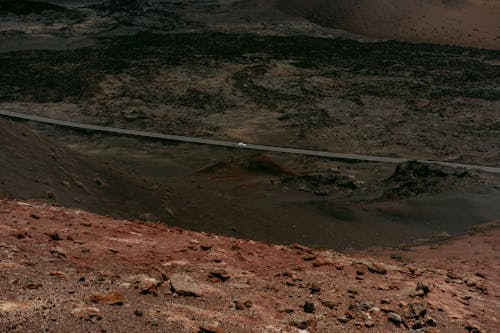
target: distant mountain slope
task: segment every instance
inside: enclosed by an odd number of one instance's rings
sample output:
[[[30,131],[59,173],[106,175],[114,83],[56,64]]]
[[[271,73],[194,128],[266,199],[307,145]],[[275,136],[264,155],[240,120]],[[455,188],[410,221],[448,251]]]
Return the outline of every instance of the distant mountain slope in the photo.
[[[289,14],[301,16],[321,25],[349,31],[376,38],[458,45],[462,46],[495,49],[500,49],[500,2],[495,0],[350,0],[278,0],[276,5],[283,11]]]

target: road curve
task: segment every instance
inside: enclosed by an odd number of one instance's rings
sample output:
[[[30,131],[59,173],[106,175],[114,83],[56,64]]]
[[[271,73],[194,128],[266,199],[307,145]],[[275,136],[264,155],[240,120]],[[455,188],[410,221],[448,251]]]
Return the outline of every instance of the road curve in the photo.
[[[137,137],[151,138],[165,140],[226,147],[255,150],[281,153],[296,154],[321,157],[344,160],[392,163],[400,163],[409,161],[411,159],[352,154],[336,153],[325,151],[321,151],[283,147],[265,145],[249,144],[238,142],[223,141],[157,133],[93,125],[53,119],[4,110],[0,110],[0,116],[16,119],[19,119],[83,130],[111,133]],[[437,164],[455,168],[461,168],[500,174],[500,168],[487,166],[456,163],[428,160],[416,160],[420,162],[430,164]]]

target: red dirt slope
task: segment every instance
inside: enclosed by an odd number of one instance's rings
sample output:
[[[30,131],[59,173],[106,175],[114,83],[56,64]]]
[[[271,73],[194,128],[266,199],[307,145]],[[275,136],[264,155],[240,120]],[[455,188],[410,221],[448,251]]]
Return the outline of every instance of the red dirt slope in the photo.
[[[498,246],[500,239],[500,230],[496,229],[458,239],[448,244],[421,247],[407,251],[378,251],[376,256],[365,253],[345,255],[326,250],[315,250],[298,246],[281,246],[187,231],[158,224],[115,220],[76,210],[34,202],[26,203],[0,198],[0,332],[39,332],[41,328],[49,332],[246,332],[339,332],[362,331],[373,332],[406,331],[410,328],[422,328],[421,332],[499,332],[500,324],[497,316],[500,311],[499,294],[500,278]]]

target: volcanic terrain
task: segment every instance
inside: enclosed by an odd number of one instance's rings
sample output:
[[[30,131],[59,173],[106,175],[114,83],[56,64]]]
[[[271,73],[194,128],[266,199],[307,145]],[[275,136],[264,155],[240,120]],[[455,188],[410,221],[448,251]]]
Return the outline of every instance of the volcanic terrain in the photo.
[[[419,162],[427,160],[500,167],[500,8],[495,1],[400,1],[150,0],[56,0],[52,1],[0,0],[0,109],[89,124],[237,142],[240,146],[231,148],[121,136],[0,118],[0,331],[15,332],[142,332],[341,332],[345,331],[490,332],[500,331],[499,266],[500,174]],[[381,163],[243,150],[248,143],[407,159],[402,163]]]

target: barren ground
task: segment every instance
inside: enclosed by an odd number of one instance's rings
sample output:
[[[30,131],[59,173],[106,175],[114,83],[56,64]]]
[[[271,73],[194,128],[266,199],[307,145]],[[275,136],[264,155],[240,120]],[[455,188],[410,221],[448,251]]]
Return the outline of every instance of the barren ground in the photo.
[[[500,233],[498,229],[477,233],[442,244],[401,250],[379,251],[375,254],[358,253],[342,254],[328,250],[316,250],[298,245],[282,246],[188,231],[159,224],[114,220],[80,211],[34,202],[27,203],[1,199],[0,204],[1,231],[0,238],[0,330],[12,332],[66,331],[119,332],[127,331],[212,332],[296,332],[301,329],[312,332],[353,331],[382,332],[406,331],[411,328],[427,332],[496,332],[500,327],[497,316],[499,311],[498,244]]]
[[[341,161],[136,139],[0,120],[0,331],[103,331],[270,332],[306,330],[312,332],[414,330],[422,332],[498,331],[498,243],[500,232],[494,228],[500,218],[500,179],[498,175],[421,164],[414,161],[397,165]],[[470,15],[455,32],[457,19],[470,5],[480,12],[486,8],[479,1],[449,2],[450,10],[439,1],[425,2],[438,10],[424,20],[398,20],[406,29],[387,29],[389,18],[413,7],[398,3],[385,12],[365,6],[344,22],[347,2],[335,2],[343,12],[317,1],[291,8],[278,1],[148,1],[136,0],[28,2],[0,0],[0,108],[73,121],[190,136],[342,152],[500,166],[500,56],[495,37],[496,7],[488,1],[488,16]],[[372,37],[482,47],[486,49],[377,40]],[[428,32],[443,10],[450,16],[438,22],[447,29]]]

